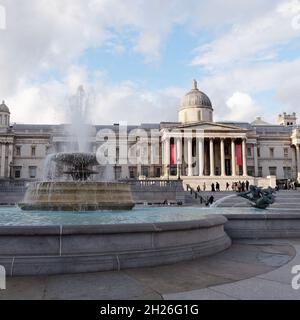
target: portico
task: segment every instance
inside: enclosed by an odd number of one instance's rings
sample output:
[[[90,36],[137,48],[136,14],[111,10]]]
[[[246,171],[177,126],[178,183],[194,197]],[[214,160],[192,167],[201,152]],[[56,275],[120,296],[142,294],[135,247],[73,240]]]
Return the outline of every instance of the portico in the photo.
[[[240,128],[213,123],[198,123],[198,124],[176,127],[171,130],[165,129],[162,132],[162,141],[164,153],[163,157],[164,163],[164,175],[188,177],[247,177],[246,138],[246,131]]]

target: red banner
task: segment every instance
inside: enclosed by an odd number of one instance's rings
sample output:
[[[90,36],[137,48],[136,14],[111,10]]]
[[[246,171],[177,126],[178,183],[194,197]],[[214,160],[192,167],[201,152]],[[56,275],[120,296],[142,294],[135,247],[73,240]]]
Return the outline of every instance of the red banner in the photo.
[[[238,166],[242,166],[243,165],[242,150],[242,146],[241,144],[237,144],[236,147],[236,158],[237,164]]]
[[[175,165],[177,164],[176,155],[176,148],[175,144],[171,144],[170,147],[170,163],[171,165]]]

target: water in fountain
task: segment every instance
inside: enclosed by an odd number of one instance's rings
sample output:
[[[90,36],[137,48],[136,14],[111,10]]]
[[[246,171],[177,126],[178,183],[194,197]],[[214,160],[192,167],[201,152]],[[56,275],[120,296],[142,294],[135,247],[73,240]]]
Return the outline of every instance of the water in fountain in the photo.
[[[61,210],[65,211],[86,210],[101,210],[103,209],[116,210],[122,209],[129,210],[134,206],[131,193],[130,186],[122,183],[113,183],[93,181],[92,177],[97,175],[99,171],[94,168],[100,164],[97,161],[96,154],[89,152],[89,127],[86,123],[86,116],[88,101],[85,95],[83,87],[79,87],[76,95],[70,99],[71,115],[71,119],[72,123],[70,129],[71,143],[67,145],[68,152],[62,152],[50,155],[46,159],[44,169],[44,181],[31,184],[28,188],[23,203],[18,205],[24,210]]]
[[[236,198],[237,196],[237,194],[232,194],[234,195],[229,195],[225,197],[218,200],[211,205],[211,207],[217,207],[223,203],[227,200],[232,198]]]
[[[89,106],[89,99],[85,92],[83,86],[79,86],[76,95],[70,97],[69,101],[69,105],[71,125],[69,129],[69,132],[72,138],[75,139],[75,143],[68,145],[68,151],[73,152],[89,152],[90,150],[88,140],[90,126],[87,123],[87,117]]]

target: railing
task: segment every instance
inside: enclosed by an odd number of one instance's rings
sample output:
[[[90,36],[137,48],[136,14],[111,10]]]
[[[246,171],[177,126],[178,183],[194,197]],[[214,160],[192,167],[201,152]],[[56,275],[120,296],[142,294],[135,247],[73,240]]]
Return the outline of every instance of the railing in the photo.
[[[182,187],[182,180],[157,180],[147,179],[145,180],[119,180],[120,182],[124,182],[130,185],[137,186],[143,188],[143,187],[147,188],[149,187],[168,188],[175,188]]]

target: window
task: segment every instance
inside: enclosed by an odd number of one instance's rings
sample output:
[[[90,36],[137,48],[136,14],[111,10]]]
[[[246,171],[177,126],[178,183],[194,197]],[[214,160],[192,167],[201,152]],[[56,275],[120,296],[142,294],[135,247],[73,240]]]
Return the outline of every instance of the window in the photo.
[[[292,172],[291,167],[283,167],[284,177],[284,179],[291,179],[292,177]]]
[[[31,148],[31,156],[34,157],[36,156],[36,148],[37,147],[33,146]]]
[[[274,148],[271,148],[269,149],[270,153],[270,158],[274,158]]]
[[[262,177],[263,176],[263,172],[262,167],[258,167],[258,177]]]
[[[117,166],[114,168],[115,170],[114,169],[115,173],[115,180],[119,180],[121,178],[121,174],[122,170],[121,166]]]
[[[249,166],[248,168],[247,166],[247,174],[250,176],[254,176],[254,167],[253,166]]]
[[[289,154],[289,149],[288,148],[284,148],[284,158],[288,158]]]
[[[137,167],[129,167],[129,175],[130,179],[136,179],[137,175]]]
[[[29,178],[33,178],[32,179],[36,178],[37,167],[35,166],[30,166],[29,169]]]
[[[141,170],[142,172],[142,176],[149,177],[149,167],[146,166],[142,166]]]
[[[251,157],[252,156],[252,152],[250,147],[247,147],[247,157]]]
[[[16,179],[21,178],[21,171],[22,167],[15,167],[14,170],[14,175]]]
[[[258,146],[257,151],[257,156],[260,157],[261,156],[260,149]]]
[[[269,172],[270,176],[276,176],[277,174],[277,167],[269,167]]]
[[[16,146],[16,156],[21,156],[21,146]]]
[[[156,167],[155,170],[155,177],[160,177],[161,175],[161,168],[160,167]]]

